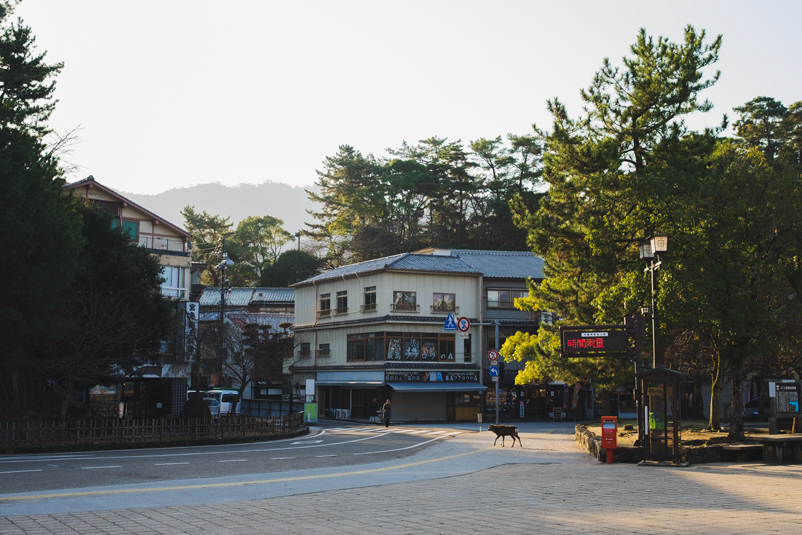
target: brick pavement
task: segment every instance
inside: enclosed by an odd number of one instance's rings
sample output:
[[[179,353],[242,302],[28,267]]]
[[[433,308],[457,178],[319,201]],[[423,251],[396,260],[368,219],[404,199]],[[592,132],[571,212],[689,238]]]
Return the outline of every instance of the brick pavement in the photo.
[[[465,475],[439,479],[238,502],[198,506],[164,507],[0,518],[1,534],[247,534],[253,533],[312,534],[343,533],[347,534],[384,533],[390,534],[549,533],[659,534],[664,533],[798,533],[802,528],[802,501],[797,493],[802,481],[802,465],[724,464],[698,465],[683,469],[608,465],[592,461],[545,464],[507,464]],[[562,448],[583,457],[567,435]]]

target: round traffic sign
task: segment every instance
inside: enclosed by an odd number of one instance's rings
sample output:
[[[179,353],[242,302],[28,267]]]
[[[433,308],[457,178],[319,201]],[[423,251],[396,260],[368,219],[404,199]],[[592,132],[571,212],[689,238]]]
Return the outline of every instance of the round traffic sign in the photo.
[[[467,332],[470,328],[470,320],[466,317],[460,317],[457,324],[458,329],[462,332]]]
[[[498,360],[499,355],[497,350],[491,348],[488,352],[488,356],[489,360],[493,361],[494,360]]]

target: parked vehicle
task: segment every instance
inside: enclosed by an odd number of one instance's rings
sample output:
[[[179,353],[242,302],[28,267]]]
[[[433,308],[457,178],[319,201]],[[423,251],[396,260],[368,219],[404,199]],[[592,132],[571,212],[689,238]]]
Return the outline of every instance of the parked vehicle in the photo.
[[[232,406],[233,402],[237,399],[238,392],[234,390],[213,390],[215,389],[205,392],[204,399],[207,400],[214,400],[218,402],[216,409],[217,415],[212,405],[210,405],[210,411],[212,409],[213,417],[226,416],[230,416],[232,415],[239,416],[240,404],[238,403],[235,409]]]

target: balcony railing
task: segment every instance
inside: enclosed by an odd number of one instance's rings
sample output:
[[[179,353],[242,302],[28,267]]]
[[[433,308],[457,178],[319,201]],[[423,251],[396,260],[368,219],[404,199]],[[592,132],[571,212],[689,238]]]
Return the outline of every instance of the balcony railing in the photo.
[[[362,312],[373,312],[377,311],[377,307],[376,303],[371,303],[369,304],[365,304],[360,306],[361,313]]]
[[[330,349],[319,349],[317,352],[317,356],[320,357],[330,357],[331,353]]]
[[[317,313],[317,317],[319,318],[323,318],[330,317],[331,315],[331,309],[326,309],[324,310],[318,310]]]
[[[391,304],[391,313],[420,313],[420,305],[401,305]]]
[[[459,306],[445,307],[437,307],[431,304],[431,314],[459,314]]]
[[[343,315],[348,313],[348,307],[340,307],[335,309],[335,315]]]

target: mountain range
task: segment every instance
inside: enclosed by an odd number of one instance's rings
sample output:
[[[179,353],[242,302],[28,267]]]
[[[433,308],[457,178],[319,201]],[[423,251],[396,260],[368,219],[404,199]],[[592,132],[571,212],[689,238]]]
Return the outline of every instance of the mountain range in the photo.
[[[320,210],[320,205],[309,200],[305,190],[318,191],[314,186],[296,187],[285,184],[266,181],[260,184],[242,184],[232,187],[217,183],[202,184],[173,189],[157,194],[137,194],[120,191],[121,194],[171,223],[184,228],[184,219],[180,211],[187,206],[194,206],[196,212],[204,211],[210,214],[230,218],[232,228],[236,228],[237,223],[248,216],[263,216],[268,215],[282,220],[284,229],[292,233],[306,228],[305,223],[314,221],[306,210]]]

